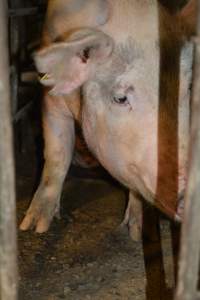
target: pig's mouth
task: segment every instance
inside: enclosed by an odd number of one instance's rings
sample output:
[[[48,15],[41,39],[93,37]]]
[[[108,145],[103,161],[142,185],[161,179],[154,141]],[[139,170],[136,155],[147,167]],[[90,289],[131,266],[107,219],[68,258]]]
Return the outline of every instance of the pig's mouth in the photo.
[[[38,73],[38,77],[41,84],[45,86],[53,86],[55,84],[55,80],[53,78],[51,74],[47,73]]]

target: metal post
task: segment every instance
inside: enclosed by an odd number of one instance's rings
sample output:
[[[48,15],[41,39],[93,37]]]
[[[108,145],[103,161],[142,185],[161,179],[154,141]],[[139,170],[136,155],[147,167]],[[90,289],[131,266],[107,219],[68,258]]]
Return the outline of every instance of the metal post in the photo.
[[[7,32],[7,0],[0,0],[0,300],[17,300],[17,263],[16,255],[17,257],[16,236],[16,220],[15,197],[14,168],[13,154],[12,143],[13,145],[11,122],[11,117],[9,83],[8,47]]]
[[[186,194],[185,205],[184,220],[182,225],[181,248],[179,266],[178,283],[175,300],[195,300],[200,299],[198,289],[199,262],[200,254],[200,0],[197,0],[198,4],[197,34],[194,45],[194,65],[192,101],[192,118],[190,144],[190,156],[189,175]]]

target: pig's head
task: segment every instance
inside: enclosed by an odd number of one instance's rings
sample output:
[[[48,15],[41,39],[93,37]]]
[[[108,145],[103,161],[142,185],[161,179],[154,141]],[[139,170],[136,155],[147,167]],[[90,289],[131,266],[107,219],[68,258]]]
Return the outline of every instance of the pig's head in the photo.
[[[178,218],[181,213],[181,207],[186,181],[189,128],[189,100],[191,76],[192,48],[189,43],[183,41],[181,35],[182,22],[178,28],[177,19],[182,20],[187,13],[187,8],[178,16],[170,17],[153,1],[129,1],[113,1],[111,17],[107,24],[98,30],[85,28],[74,32],[63,42],[53,44],[37,52],[35,56],[36,65],[40,73],[45,73],[41,78],[41,83],[51,87],[50,93],[54,95],[65,95],[82,86],[84,100],[83,111],[83,129],[87,143],[92,151],[109,172],[127,186],[141,194],[169,215]]]

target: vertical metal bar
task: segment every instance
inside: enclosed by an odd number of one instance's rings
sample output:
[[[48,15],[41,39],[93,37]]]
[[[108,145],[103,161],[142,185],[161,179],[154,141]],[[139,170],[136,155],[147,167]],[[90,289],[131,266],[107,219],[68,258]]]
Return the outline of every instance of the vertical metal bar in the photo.
[[[16,220],[15,197],[14,169],[14,165],[12,143],[13,145],[11,122],[11,116],[9,84],[9,75],[8,52],[7,27],[7,0],[0,0],[0,300],[17,300],[17,262],[16,255],[17,257],[16,234]]]
[[[186,194],[185,205],[184,220],[182,225],[181,248],[179,266],[178,283],[175,300],[191,300],[196,299],[197,291],[199,267],[200,245],[200,0],[197,0],[198,4],[197,34],[194,47],[194,65],[192,101],[192,122],[191,126],[190,149],[189,175]]]
[[[20,34],[20,27],[21,29],[20,22],[22,21],[15,17],[16,18],[10,18],[9,23],[10,27],[9,25],[10,49],[11,63],[12,67],[10,68],[11,80],[11,105],[12,115],[15,115],[17,111],[18,107],[18,95],[19,75],[19,64],[20,56],[19,58],[20,42],[21,39]],[[20,3],[22,5],[21,0],[8,0],[8,4],[11,8],[16,9],[20,7]]]

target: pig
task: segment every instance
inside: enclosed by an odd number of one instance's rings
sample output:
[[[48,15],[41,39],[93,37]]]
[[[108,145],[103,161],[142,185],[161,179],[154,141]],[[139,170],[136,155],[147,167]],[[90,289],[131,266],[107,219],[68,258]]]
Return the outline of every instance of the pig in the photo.
[[[184,194],[187,177],[188,159],[188,146],[190,127],[190,94],[193,48],[188,38],[194,33],[195,21],[195,1],[191,0],[180,11],[172,15],[156,0],[54,0],[49,3],[44,29],[42,45],[34,57],[37,69],[41,75],[40,82],[46,87],[43,102],[43,126],[45,146],[44,152],[45,162],[41,181],[20,227],[21,231],[33,228],[39,233],[47,231],[54,216],[59,215],[60,197],[64,180],[73,159],[75,143],[75,125],[79,124],[89,150],[105,169],[115,178],[129,189],[129,200],[122,226],[128,226],[131,237],[135,240],[141,239],[142,223],[142,203],[143,199],[154,205],[172,219],[181,221],[184,204]]]

